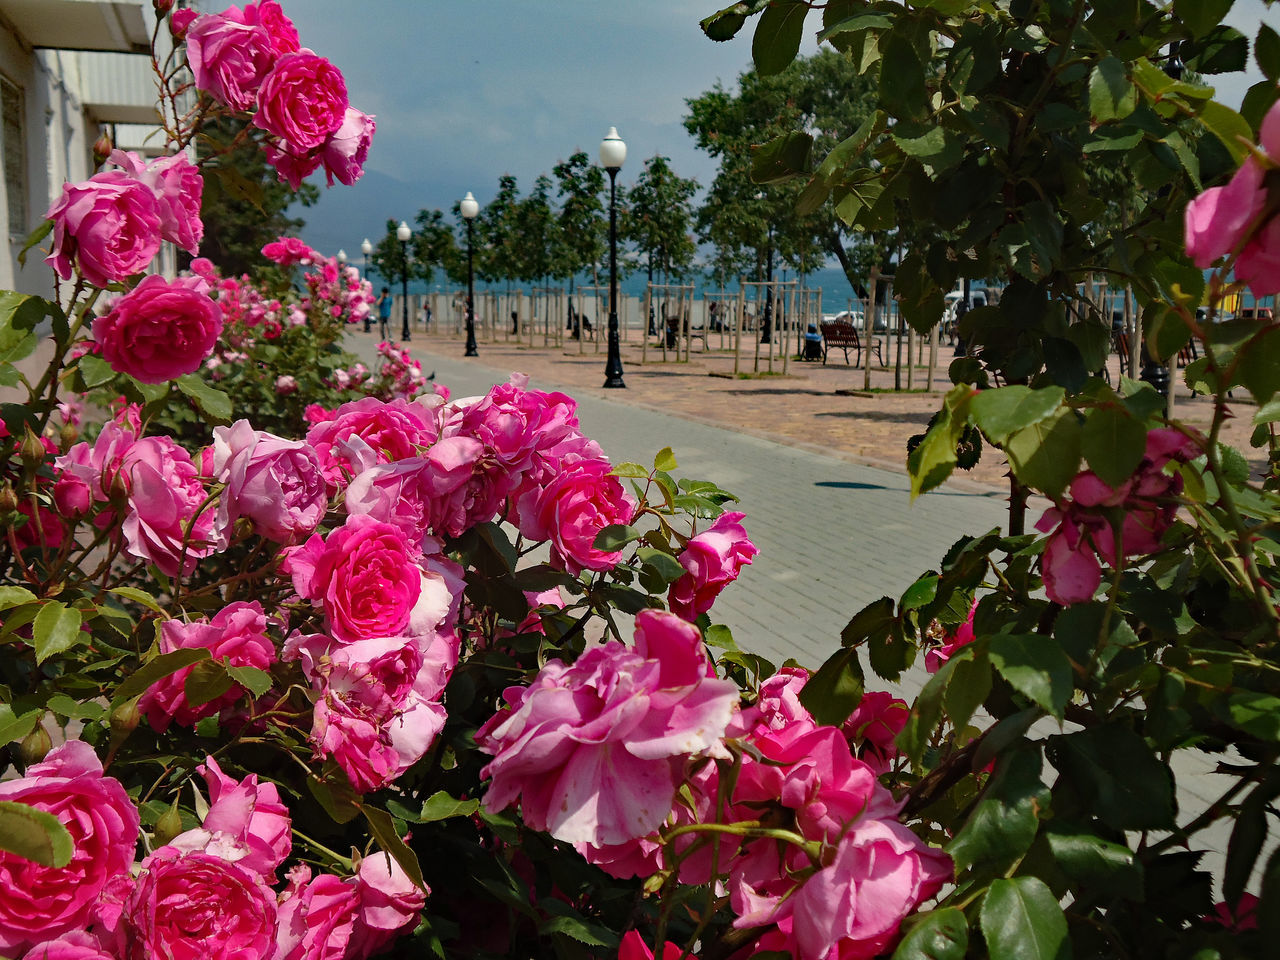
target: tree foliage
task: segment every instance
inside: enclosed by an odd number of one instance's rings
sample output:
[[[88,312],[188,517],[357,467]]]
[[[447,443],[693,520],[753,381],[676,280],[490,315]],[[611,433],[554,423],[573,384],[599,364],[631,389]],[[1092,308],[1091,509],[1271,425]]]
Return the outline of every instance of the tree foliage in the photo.
[[[692,202],[698,188],[696,180],[679,177],[672,169],[668,157],[657,155],[645,161],[644,169],[626,194],[626,213],[620,228],[621,234],[646,260],[650,275],[656,269],[661,276],[679,279],[685,277],[693,264],[696,248],[691,235],[694,214]]]

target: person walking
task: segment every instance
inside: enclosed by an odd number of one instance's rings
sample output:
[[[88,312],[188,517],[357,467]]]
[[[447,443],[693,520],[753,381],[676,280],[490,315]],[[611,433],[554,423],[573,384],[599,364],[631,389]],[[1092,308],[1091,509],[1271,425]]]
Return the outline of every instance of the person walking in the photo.
[[[388,334],[390,320],[392,312],[392,298],[388,287],[384,286],[376,302],[379,313],[379,336],[384,341],[389,339]]]

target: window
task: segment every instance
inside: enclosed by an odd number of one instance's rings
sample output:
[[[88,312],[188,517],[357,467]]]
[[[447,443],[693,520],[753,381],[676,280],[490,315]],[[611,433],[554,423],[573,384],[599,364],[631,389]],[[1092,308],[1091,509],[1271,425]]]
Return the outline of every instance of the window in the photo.
[[[25,149],[22,90],[6,79],[0,76],[0,111],[2,118],[0,125],[0,144],[3,150],[3,166],[8,209],[8,230],[11,236],[25,236],[28,231]]]

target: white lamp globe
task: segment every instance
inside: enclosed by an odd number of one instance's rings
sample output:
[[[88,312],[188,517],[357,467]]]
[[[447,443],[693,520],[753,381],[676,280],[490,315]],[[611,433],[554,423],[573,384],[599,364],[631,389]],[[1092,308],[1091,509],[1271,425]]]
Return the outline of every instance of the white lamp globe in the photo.
[[[397,239],[401,242],[407,242],[411,235],[411,230],[403,219],[396,230]]]
[[[460,213],[464,219],[470,220],[476,217],[479,211],[479,205],[470,191],[465,196],[460,202]]]
[[[602,141],[600,146],[599,155],[601,166],[608,170],[617,170],[621,168],[626,159],[626,144],[619,136],[615,127],[611,126],[606,136]]]

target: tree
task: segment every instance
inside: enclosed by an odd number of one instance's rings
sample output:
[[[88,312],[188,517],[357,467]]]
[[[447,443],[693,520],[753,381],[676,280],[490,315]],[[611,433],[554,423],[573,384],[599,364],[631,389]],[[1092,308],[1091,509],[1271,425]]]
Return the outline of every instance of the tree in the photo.
[[[296,193],[286,184],[279,181],[261,148],[266,135],[243,119],[221,116],[209,122],[196,142],[201,163],[212,176],[206,176],[200,215],[205,228],[199,254],[213,262],[225,276],[248,274],[256,279],[271,277],[279,280],[280,269],[262,257],[261,247],[283,235],[294,234],[304,225],[304,219],[288,216],[286,212],[294,202],[309,207],[320,195],[314,184],[304,183]]]
[[[412,244],[415,275],[428,285],[433,282],[436,267],[442,268],[449,279],[456,282],[460,272],[465,280],[466,267],[465,262],[466,252],[464,248],[460,248],[450,225],[445,222],[445,215],[440,209],[420,210],[414,219],[417,226],[412,239]]]
[[[661,277],[684,277],[692,266],[696,249],[691,236],[693,217],[692,199],[698,188],[697,180],[681,178],[672,171],[669,157],[656,155],[645,162],[644,169],[626,195],[626,213],[621,229],[623,236],[646,256],[649,282],[653,281],[655,266]]]
[[[517,279],[518,265],[516,246],[518,226],[519,195],[516,176],[508,174],[500,175],[498,190],[494,197],[479,213],[475,227],[479,249],[482,253],[478,274],[489,282],[506,281],[509,287],[512,280]]]
[[[544,174],[536,178],[533,190],[517,206],[515,219],[515,262],[520,265],[518,279],[527,283],[537,283],[551,276],[554,268],[554,251],[558,242],[557,226],[551,201],[552,181]]]

